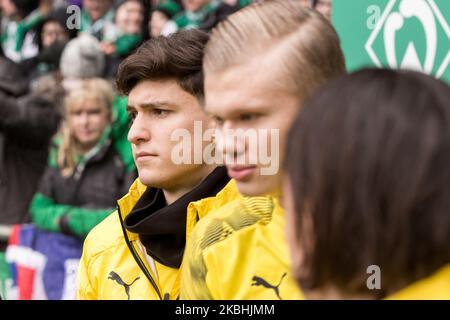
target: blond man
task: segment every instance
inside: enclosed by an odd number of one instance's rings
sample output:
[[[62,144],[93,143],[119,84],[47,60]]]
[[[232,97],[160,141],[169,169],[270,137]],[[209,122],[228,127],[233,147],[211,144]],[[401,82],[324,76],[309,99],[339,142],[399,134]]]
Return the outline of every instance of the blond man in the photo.
[[[337,35],[328,21],[320,14],[304,7],[297,1],[276,0],[252,5],[229,17],[214,30],[205,51],[204,63],[205,81],[205,109],[216,121],[223,139],[219,139],[218,149],[223,151],[229,176],[234,179],[240,192],[246,197],[233,201],[209,214],[195,228],[188,241],[182,268],[181,299],[295,299],[303,297],[290,271],[290,262],[284,229],[285,225],[284,211],[279,204],[282,172],[277,168],[276,164],[283,161],[283,150],[287,132],[303,101],[323,84],[345,72],[345,64]],[[270,169],[258,156],[265,143],[271,160]],[[228,132],[240,130],[250,134],[229,139]]]

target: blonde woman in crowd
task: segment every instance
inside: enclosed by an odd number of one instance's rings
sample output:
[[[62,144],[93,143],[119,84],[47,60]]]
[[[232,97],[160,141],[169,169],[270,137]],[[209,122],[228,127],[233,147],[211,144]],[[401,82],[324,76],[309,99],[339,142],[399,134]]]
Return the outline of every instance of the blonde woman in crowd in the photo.
[[[114,209],[116,199],[126,193],[127,189],[135,177],[134,171],[127,167],[121,157],[129,150],[119,150],[114,143],[113,128],[113,91],[109,83],[101,79],[92,79],[84,81],[78,89],[70,92],[66,99],[65,107],[66,119],[62,127],[57,144],[51,152],[48,168],[42,179],[39,191],[34,197],[31,207],[31,211],[34,222],[40,227],[47,230],[61,232],[76,236],[83,239],[90,229],[101,221]]]

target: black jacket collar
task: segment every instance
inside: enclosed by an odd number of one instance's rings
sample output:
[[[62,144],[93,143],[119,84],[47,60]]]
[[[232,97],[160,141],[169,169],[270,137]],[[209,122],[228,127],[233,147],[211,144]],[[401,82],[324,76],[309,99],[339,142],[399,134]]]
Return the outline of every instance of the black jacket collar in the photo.
[[[209,197],[215,196],[219,191],[223,189],[230,179],[227,174],[225,167],[218,167],[211,173],[198,185],[192,190],[167,207],[163,191],[160,189],[148,188],[138,201],[129,215],[125,218],[124,223],[125,228],[134,233],[138,233],[141,241],[145,248],[147,253],[157,261],[167,266],[174,268],[180,267],[184,251],[186,238],[186,230],[187,208],[190,202],[197,201]]]

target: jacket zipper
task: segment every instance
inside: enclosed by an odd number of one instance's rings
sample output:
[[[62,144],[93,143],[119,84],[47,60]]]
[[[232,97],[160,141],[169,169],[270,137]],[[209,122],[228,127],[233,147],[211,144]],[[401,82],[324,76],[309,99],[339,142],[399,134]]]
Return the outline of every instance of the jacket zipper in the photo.
[[[133,257],[140,268],[146,276],[150,282],[161,300],[163,300],[162,296],[156,283],[151,275],[140,258],[136,250],[130,242],[124,226],[123,221],[120,210],[120,206],[117,206],[117,208],[121,224],[125,239],[125,241]]]

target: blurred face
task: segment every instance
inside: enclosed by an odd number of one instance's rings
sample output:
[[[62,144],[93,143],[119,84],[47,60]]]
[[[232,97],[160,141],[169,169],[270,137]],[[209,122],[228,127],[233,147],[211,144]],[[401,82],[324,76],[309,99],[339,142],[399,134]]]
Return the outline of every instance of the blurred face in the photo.
[[[239,190],[243,195],[254,196],[278,192],[281,187],[281,176],[280,163],[282,163],[285,137],[298,109],[300,98],[286,92],[282,87],[282,75],[277,72],[280,68],[275,66],[270,56],[256,58],[245,64],[217,73],[206,73],[205,86],[206,110],[216,121],[222,137],[219,141],[217,147],[224,155],[225,161],[230,177],[236,181]]]
[[[68,40],[69,36],[60,24],[56,22],[51,21],[51,22],[46,23],[43,28],[42,35],[42,43],[44,47],[48,47],[52,44],[58,41],[64,41]]]
[[[128,1],[120,6],[116,14],[116,24],[123,32],[131,34],[140,34],[143,20],[143,10],[142,6],[139,2],[135,1]]]
[[[79,144],[82,150],[87,151],[96,145],[100,138],[104,130],[110,122],[110,115],[106,107],[95,100],[87,100],[73,106],[69,115],[69,125],[73,133],[74,137]]]
[[[111,8],[112,4],[112,0],[83,0],[83,6],[85,9],[89,14],[92,20],[95,21],[99,19],[104,16],[107,11]]]
[[[321,13],[327,18],[330,20],[331,20],[332,2],[332,0],[319,0],[316,5],[315,9]]]
[[[308,7],[310,7],[310,0],[300,0],[300,2],[303,6]]]
[[[143,184],[172,192],[185,188],[191,188],[204,177],[204,164],[175,164],[172,153],[179,142],[171,139],[173,132],[181,129],[193,135],[195,121],[201,121],[204,129],[208,127],[211,121],[203,112],[196,97],[183,90],[174,80],[154,81],[146,80],[138,83],[131,91],[128,97],[128,113],[133,122],[129,131],[128,139],[132,145],[133,155],[140,179]]]
[[[186,11],[188,11],[195,12],[199,10],[205,5],[211,2],[211,0],[184,0],[183,3],[183,5]]]
[[[17,14],[18,12],[17,8],[11,0],[0,0],[0,8],[2,12],[2,16],[3,15],[7,17],[11,17]]]
[[[161,35],[161,32],[164,27],[169,20],[164,14],[158,11],[154,11],[151,16],[151,20],[149,21],[150,29],[150,34],[154,37]]]

